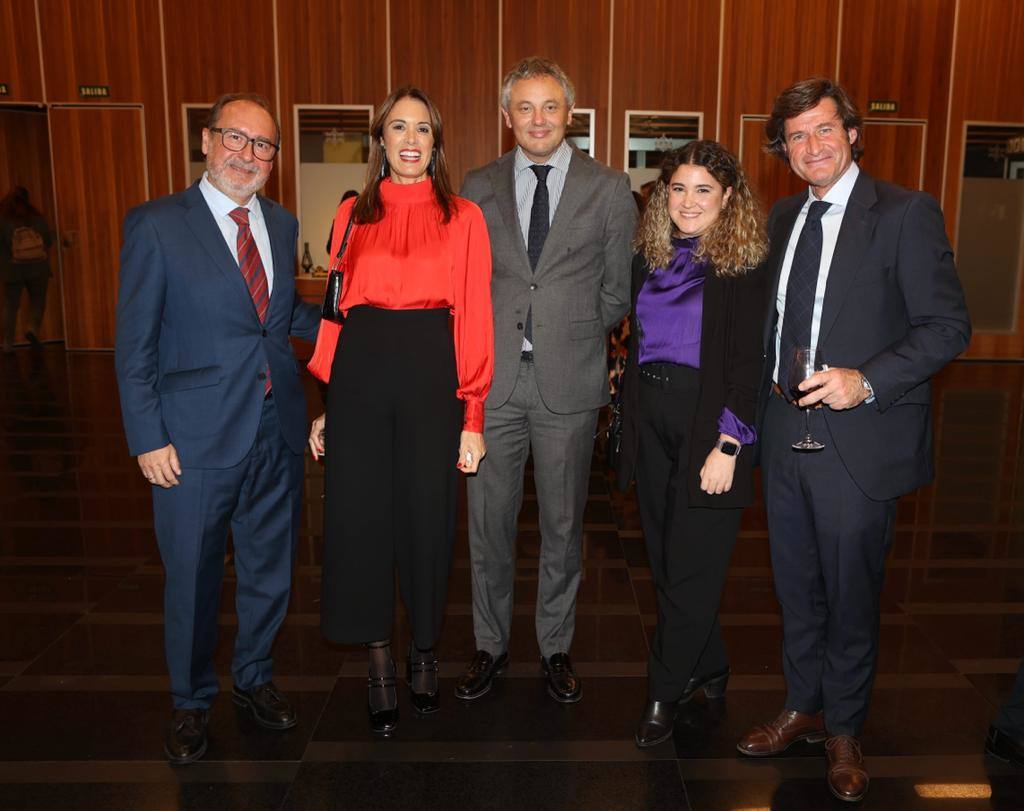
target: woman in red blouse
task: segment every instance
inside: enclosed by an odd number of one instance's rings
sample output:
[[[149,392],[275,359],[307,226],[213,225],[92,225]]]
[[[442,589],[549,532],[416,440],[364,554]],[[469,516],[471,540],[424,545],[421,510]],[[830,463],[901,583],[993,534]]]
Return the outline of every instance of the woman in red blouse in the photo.
[[[485,453],[483,434],[484,404],[493,371],[493,331],[490,289],[490,245],[479,207],[453,194],[446,165],[440,115],[423,91],[403,86],[384,100],[372,124],[367,182],[363,194],[340,205],[333,233],[342,235],[351,215],[353,224],[344,260],[343,288],[339,307],[345,316],[331,368],[326,413],[314,421],[309,441],[315,458],[325,454],[326,496],[321,628],[326,637],[339,643],[366,643],[370,651],[368,710],[372,731],[389,736],[398,720],[395,672],[390,650],[393,620],[395,564],[412,635],[406,670],[414,709],[422,714],[438,710],[437,661],[433,648],[440,630],[455,532],[458,470],[474,474]],[[323,357],[314,356],[310,368],[324,367]],[[334,349],[319,342],[318,353]]]

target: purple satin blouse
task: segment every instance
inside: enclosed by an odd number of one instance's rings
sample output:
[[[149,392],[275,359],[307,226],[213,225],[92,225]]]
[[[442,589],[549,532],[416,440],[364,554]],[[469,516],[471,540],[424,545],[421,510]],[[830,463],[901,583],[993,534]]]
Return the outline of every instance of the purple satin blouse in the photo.
[[[672,238],[675,254],[666,267],[649,272],[637,297],[636,316],[639,327],[638,362],[642,365],[648,363],[670,363],[699,369],[703,291],[706,272],[706,262],[692,257],[699,238]],[[720,432],[738,438],[742,444],[753,444],[756,440],[756,430],[742,422],[728,407],[724,407],[717,424]]]

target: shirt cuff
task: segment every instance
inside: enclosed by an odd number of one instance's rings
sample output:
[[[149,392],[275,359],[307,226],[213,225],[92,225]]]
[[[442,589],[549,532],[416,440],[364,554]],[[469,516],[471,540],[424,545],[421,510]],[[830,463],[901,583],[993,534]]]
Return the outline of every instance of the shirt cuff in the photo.
[[[477,399],[465,399],[465,405],[463,430],[476,433],[483,433],[484,427],[484,401]]]
[[[718,428],[720,433],[726,434],[737,438],[742,445],[751,445],[755,443],[757,439],[757,434],[755,429],[742,421],[727,407],[723,407],[722,412],[718,420]]]

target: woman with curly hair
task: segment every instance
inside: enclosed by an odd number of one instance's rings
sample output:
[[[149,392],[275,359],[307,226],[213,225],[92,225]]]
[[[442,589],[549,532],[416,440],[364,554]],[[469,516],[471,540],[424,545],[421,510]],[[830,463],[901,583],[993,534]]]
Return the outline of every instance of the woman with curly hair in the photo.
[[[658,624],[649,649],[648,700],[634,737],[638,747],[655,746],[671,736],[678,707],[703,690],[709,699],[723,696],[730,672],[718,622],[718,605],[743,509],[753,501],[752,469],[757,391],[761,373],[765,285],[761,263],[768,251],[763,219],[736,158],[715,141],[693,141],[667,154],[640,223],[634,245],[630,349],[623,387],[623,441],[618,475],[623,490],[635,476],[638,503],[658,604]]]

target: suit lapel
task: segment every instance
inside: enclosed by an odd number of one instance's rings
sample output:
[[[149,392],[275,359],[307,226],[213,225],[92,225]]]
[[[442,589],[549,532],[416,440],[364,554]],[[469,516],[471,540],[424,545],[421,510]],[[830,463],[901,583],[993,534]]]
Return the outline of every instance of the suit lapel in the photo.
[[[806,198],[804,193],[779,202],[780,212],[775,219],[775,225],[770,234],[770,250],[768,262],[769,279],[766,306],[766,316],[764,321],[763,346],[765,352],[773,348],[778,292],[782,267],[791,235],[797,218]]]
[[[563,243],[569,227],[575,219],[578,209],[587,196],[593,173],[592,168],[577,150],[573,149],[571,158],[559,202],[536,269],[537,275],[541,273],[547,261]]]
[[[520,271],[528,277],[532,276],[529,264],[529,260],[518,216],[514,177],[515,170],[514,149],[496,163],[491,175],[491,180],[494,191],[496,204],[505,223],[511,242],[515,247],[515,260],[510,263],[518,267]]]
[[[288,253],[286,249],[287,231],[283,225],[279,216],[281,209],[277,204],[261,195],[258,198],[266,225],[272,253],[275,283],[271,292],[267,320],[269,321],[277,301],[285,299],[283,295],[277,295],[282,288],[281,281],[285,273],[291,274],[293,270],[288,264]]]
[[[231,286],[252,305],[252,299],[238,266],[228,247],[222,234],[197,184],[192,185],[185,193],[186,223],[210,258],[213,264]]]
[[[850,196],[840,229],[827,280],[818,335],[818,346],[823,345],[846,297],[847,292],[861,265],[863,257],[868,248],[879,216],[871,210],[877,199],[874,181],[866,172],[861,171]]]

